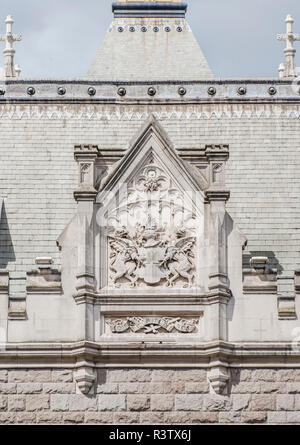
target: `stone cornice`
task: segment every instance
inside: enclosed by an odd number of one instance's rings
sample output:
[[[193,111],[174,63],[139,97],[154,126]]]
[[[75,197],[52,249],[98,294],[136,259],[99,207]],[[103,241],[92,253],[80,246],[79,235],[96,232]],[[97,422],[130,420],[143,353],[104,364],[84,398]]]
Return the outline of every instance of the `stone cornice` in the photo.
[[[171,366],[182,367],[208,367],[212,360],[222,360],[230,367],[257,367],[300,368],[300,348],[296,348],[291,342],[249,342],[233,343],[221,341],[211,342],[171,342],[158,336],[157,340],[141,341],[136,340],[129,342],[120,341],[84,342],[62,343],[10,343],[2,346],[0,352],[0,368],[29,368],[66,367],[75,368],[77,359],[91,360],[95,367],[167,367]]]

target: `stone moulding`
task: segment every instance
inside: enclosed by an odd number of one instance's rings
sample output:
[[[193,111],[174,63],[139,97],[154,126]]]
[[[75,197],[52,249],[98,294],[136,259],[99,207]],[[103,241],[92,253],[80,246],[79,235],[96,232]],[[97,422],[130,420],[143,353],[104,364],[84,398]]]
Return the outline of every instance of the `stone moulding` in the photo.
[[[7,295],[9,291],[9,272],[5,271],[0,271],[0,294],[5,294]]]
[[[36,270],[33,270],[27,273],[27,279],[26,288],[27,294],[39,293],[48,294],[61,294],[62,292],[61,275],[60,271],[48,268],[41,268]]]
[[[277,270],[271,269],[268,265],[269,261],[267,257],[252,257],[250,260],[250,268],[243,268],[243,290],[244,294],[277,294]]]

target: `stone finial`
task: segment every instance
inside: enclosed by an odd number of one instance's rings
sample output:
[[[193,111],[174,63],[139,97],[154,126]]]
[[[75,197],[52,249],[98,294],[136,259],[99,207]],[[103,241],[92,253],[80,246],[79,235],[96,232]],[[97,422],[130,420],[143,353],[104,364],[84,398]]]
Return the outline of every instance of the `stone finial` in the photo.
[[[6,32],[4,35],[0,35],[0,41],[6,42],[6,46],[3,52],[4,54],[4,68],[3,72],[4,78],[11,78],[18,77],[21,71],[19,66],[14,64],[14,59],[15,51],[13,48],[13,43],[17,41],[22,41],[22,35],[17,35],[12,33],[12,28],[14,21],[12,17],[8,15],[5,22],[6,24]]]
[[[286,19],[286,25],[287,29],[285,34],[277,34],[277,40],[286,42],[286,47],[284,51],[286,60],[285,59],[285,64],[281,64],[279,68],[279,74],[280,78],[293,78],[297,77],[297,72],[294,59],[295,57],[296,50],[293,45],[294,41],[300,41],[300,34],[294,34],[292,29],[294,21],[293,17],[289,14]]]

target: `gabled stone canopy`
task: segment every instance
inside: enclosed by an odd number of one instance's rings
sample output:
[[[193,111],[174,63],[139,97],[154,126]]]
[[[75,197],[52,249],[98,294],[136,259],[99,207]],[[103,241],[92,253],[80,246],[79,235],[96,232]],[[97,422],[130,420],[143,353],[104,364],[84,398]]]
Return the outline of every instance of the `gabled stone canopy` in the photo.
[[[187,81],[213,78],[212,72],[185,18],[186,4],[178,2],[137,2],[133,3],[121,2],[113,5],[115,17],[89,70],[88,77],[99,80],[115,81],[164,80],[168,81],[177,80]]]

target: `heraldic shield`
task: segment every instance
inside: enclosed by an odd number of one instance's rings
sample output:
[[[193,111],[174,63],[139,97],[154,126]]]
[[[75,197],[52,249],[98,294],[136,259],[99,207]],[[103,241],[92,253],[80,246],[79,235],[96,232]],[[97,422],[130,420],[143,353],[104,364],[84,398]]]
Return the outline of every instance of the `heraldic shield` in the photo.
[[[145,289],[153,287],[178,288],[196,288],[198,281],[199,247],[203,242],[204,218],[203,179],[196,171],[192,174],[170,143],[160,126],[155,122],[151,121],[104,185],[98,199],[101,205],[97,218],[101,233],[101,288],[112,289]]]

